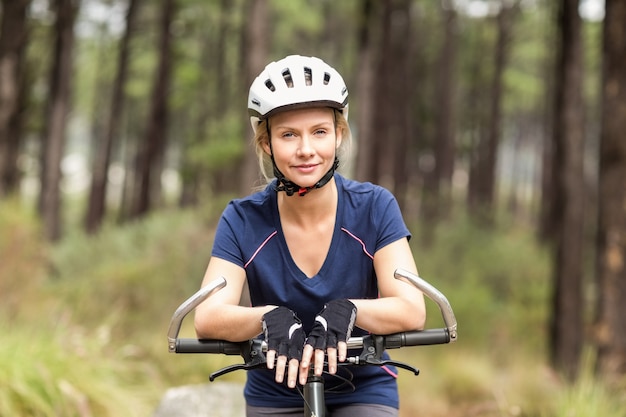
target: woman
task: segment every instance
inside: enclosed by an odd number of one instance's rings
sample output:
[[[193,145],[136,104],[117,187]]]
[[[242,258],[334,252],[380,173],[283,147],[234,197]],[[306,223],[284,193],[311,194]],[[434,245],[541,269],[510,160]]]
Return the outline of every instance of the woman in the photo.
[[[394,270],[401,268],[418,273],[408,242],[410,237],[395,199],[387,190],[375,185],[348,180],[336,172],[339,151],[349,143],[347,89],[341,75],[320,59],[312,57],[289,56],[267,66],[250,87],[248,105],[261,167],[264,174],[271,168],[275,177],[266,188],[248,197],[231,202],[224,211],[217,228],[214,245],[203,285],[223,275],[228,285],[210,297],[196,309],[195,324],[198,337],[242,341],[262,335],[268,343],[267,369],[249,371],[244,392],[248,417],[269,415],[302,416],[303,400],[296,385],[305,383],[311,366],[316,376],[326,372],[326,402],[331,416],[397,416],[398,396],[394,369],[389,367],[338,367],[347,355],[346,341],[351,335],[386,334],[424,328],[425,308],[422,294],[411,285],[394,278]],[[239,306],[242,293],[248,287],[252,306]],[[346,390],[345,378],[351,380],[351,389]],[[325,354],[328,366],[324,372]]]

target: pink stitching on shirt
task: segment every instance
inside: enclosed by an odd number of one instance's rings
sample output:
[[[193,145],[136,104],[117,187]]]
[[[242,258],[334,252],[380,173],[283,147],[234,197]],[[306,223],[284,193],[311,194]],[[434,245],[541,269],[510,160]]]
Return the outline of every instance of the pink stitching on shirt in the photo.
[[[367,250],[365,243],[359,238],[353,234],[345,228],[341,227],[343,228],[340,229],[349,235],[354,239],[360,243],[362,247],[365,254],[373,260],[374,258]]]
[[[245,263],[244,268],[244,269],[253,261],[256,256],[267,243],[271,238],[277,234],[277,231],[275,231],[269,235],[265,240],[257,249],[249,260],[249,261]]]
[[[389,368],[385,365],[384,365],[380,367],[394,378],[396,378],[397,380],[398,377],[397,373],[395,373]]]

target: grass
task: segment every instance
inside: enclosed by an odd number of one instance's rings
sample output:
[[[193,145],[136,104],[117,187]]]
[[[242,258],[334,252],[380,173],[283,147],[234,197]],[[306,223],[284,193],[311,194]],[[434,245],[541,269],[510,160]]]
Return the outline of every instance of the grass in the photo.
[[[163,212],[124,227],[109,226],[93,238],[76,232],[54,247],[43,243],[35,216],[15,201],[0,201],[0,331],[4,335],[0,350],[0,416],[76,416],[81,417],[150,416],[167,387],[206,382],[210,372],[240,359],[222,356],[172,355],[167,352],[166,330],[175,308],[198,288],[209,256],[216,210]],[[417,377],[402,371],[399,378],[403,416],[499,416],[575,417],[594,415],[626,417],[626,400],[623,393],[611,390],[594,377],[588,360],[578,382],[566,385],[545,363],[549,260],[543,250],[535,244],[529,232],[516,226],[488,232],[463,219],[450,222],[436,232],[436,245],[422,248],[415,239],[413,243],[421,275],[442,290],[452,303],[459,323],[459,341],[453,345],[391,351],[393,357],[418,366],[422,373]],[[429,326],[440,326],[438,311],[429,302]],[[223,377],[227,381],[243,382],[244,373],[236,373]],[[189,319],[185,322],[180,336],[194,334]]]
[[[70,328],[66,323],[58,324],[54,327],[21,327],[3,326],[2,331],[12,337],[4,338],[0,348],[0,416],[39,416],[43,417],[74,416],[92,416],[149,415],[155,396],[149,393],[145,386],[147,375],[145,364],[138,363],[122,349],[116,349],[103,334],[99,339],[86,334],[82,328]]]

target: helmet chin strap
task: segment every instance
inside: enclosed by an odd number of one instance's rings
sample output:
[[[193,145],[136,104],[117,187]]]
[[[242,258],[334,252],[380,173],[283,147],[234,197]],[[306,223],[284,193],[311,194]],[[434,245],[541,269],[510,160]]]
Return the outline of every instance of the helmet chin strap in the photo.
[[[273,166],[273,170],[279,184],[275,188],[276,192],[284,191],[289,197],[296,193],[301,197],[307,194],[310,190],[320,188],[328,183],[333,176],[339,164],[339,161],[336,156],[332,166],[320,180],[314,185],[307,187],[303,187],[287,179],[277,167],[274,160],[273,155],[271,157]]]

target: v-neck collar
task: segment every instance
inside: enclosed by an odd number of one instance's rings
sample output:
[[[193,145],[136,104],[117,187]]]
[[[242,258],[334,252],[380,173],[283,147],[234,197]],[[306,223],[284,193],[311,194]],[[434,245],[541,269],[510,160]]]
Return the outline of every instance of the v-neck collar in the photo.
[[[343,212],[343,183],[341,178],[338,174],[334,174],[335,182],[337,189],[337,205],[335,217],[335,222],[330,246],[323,263],[321,267],[317,273],[311,277],[305,274],[296,263],[289,250],[283,230],[278,207],[277,191],[272,192],[272,210],[274,219],[274,223],[280,243],[281,255],[286,262],[290,271],[301,280],[312,286],[317,285],[321,277],[329,275],[325,272],[330,269],[335,259],[335,255],[341,231]]]

